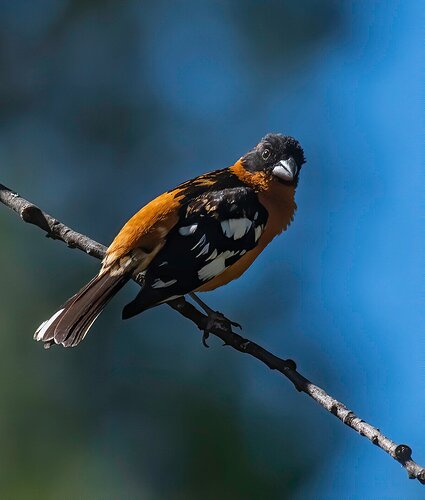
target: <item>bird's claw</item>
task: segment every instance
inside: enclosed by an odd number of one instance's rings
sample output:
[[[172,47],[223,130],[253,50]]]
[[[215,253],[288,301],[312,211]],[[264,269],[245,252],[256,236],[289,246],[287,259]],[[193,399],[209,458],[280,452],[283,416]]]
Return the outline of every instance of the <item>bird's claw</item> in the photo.
[[[242,329],[242,327],[239,323],[232,321],[227,318],[221,313],[218,311],[214,311],[209,314],[206,326],[203,332],[202,342],[205,347],[209,347],[206,341],[209,337],[209,334],[215,329],[219,329],[225,331],[231,329],[232,326]]]
[[[206,341],[209,337],[209,332],[206,330],[205,329],[202,338],[202,343],[204,347],[209,348],[209,346]]]

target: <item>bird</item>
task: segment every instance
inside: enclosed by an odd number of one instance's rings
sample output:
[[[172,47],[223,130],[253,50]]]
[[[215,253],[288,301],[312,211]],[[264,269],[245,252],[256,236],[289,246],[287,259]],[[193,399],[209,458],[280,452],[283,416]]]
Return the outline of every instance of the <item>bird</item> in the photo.
[[[56,344],[73,348],[82,341],[93,324],[113,296],[132,278],[142,286],[136,297],[122,309],[122,319],[128,319],[158,305],[189,295],[202,307],[212,321],[216,320],[214,313],[195,293],[213,290],[238,278],[246,271],[274,237],[286,230],[292,221],[297,207],[294,198],[305,156],[300,143],[292,137],[270,132],[262,138],[259,143],[229,167],[204,174],[185,182],[153,199],[128,220],[113,240],[106,252],[99,273],[35,331],[34,340],[43,341],[46,348]]]

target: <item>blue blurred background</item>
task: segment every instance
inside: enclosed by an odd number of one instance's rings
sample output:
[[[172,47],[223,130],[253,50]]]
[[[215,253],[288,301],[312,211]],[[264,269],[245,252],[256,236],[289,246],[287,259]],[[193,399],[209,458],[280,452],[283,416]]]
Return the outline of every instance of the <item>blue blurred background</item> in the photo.
[[[297,192],[298,211],[293,225],[263,253],[254,266],[237,282],[203,297],[209,304],[244,325],[244,334],[281,356],[295,358],[301,371],[398,442],[411,444],[416,460],[425,463],[423,264],[423,126],[424,85],[423,36],[424,8],[423,1],[322,1],[156,2],[81,0],[0,1],[0,180],[69,225],[107,244],[130,215],[155,195],[199,173],[229,165],[270,130],[292,135],[300,140],[308,157]],[[98,270],[98,262],[44,237],[38,229],[24,225],[4,207],[0,211],[1,244],[0,333],[0,493],[3,498],[168,498],[179,499],[338,498],[423,498],[423,489],[394,461],[327,414],[275,373],[212,340],[210,350],[204,349],[194,326],[163,305],[123,324],[119,310],[138,290],[132,284],[112,302],[78,350],[44,349],[31,340],[34,329]]]

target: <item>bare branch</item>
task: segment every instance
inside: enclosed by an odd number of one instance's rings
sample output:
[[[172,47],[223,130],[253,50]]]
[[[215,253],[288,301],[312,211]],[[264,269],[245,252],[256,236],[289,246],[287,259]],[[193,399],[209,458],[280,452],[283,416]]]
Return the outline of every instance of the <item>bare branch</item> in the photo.
[[[0,183],[0,202],[13,210],[26,222],[37,226],[46,232],[48,237],[65,242],[71,248],[77,248],[94,257],[102,259],[106,250],[105,246],[75,231],[61,223],[50,215],[44,212],[38,207],[30,202],[21,197],[16,193],[12,191]]]
[[[231,324],[216,324],[210,332],[224,341],[224,345],[232,347],[238,351],[253,356],[271,369],[279,372],[290,380],[299,392],[303,392],[309,396],[325,409],[349,427],[368,439],[396,460],[407,470],[409,478],[416,479],[425,485],[425,468],[417,464],[411,457],[412,451],[409,446],[396,443],[384,435],[379,430],[360,418],[342,403],[332,397],[319,387],[312,383],[298,372],[293,361],[280,358],[253,342],[232,331]],[[36,225],[45,231],[49,237],[63,241],[70,247],[77,248],[94,257],[101,259],[105,255],[106,247],[66,226],[0,183],[0,202],[16,212],[24,221]],[[205,330],[208,318],[183,298],[172,301],[168,305],[190,320],[201,330]]]

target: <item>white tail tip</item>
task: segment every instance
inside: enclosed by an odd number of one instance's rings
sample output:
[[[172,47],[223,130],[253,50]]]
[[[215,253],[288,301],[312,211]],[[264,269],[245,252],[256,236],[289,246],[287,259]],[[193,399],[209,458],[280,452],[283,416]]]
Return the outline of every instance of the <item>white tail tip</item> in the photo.
[[[44,322],[39,326],[34,335],[34,339],[37,341],[44,340],[44,341],[49,340],[54,337],[52,336],[48,338],[44,338],[44,336],[50,326],[58,317],[64,310],[65,309],[61,309],[55,313],[50,319]]]

